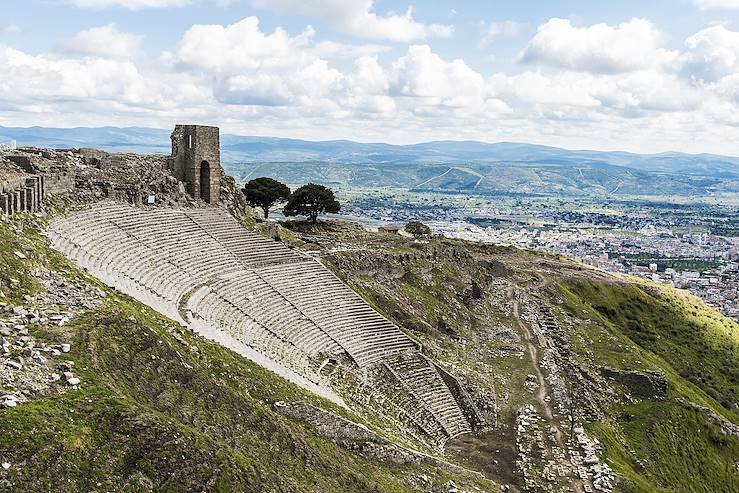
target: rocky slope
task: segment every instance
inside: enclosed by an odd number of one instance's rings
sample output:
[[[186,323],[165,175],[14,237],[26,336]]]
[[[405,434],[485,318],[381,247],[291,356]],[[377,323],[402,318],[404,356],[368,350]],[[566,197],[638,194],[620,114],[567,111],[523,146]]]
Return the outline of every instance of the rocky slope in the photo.
[[[298,235],[305,248],[316,250],[363,297],[422,342],[427,352],[466,385],[490,414],[490,432],[459,438],[448,451],[461,462],[521,491],[640,491],[735,491],[739,485],[739,409],[739,326],[689,295],[625,279],[618,279],[561,258],[444,239],[416,241],[395,235],[363,233],[348,225],[335,224],[321,228],[308,228]]]
[[[0,223],[0,326],[3,343],[0,366],[0,491],[178,491],[367,492],[451,491],[458,487],[468,491],[493,491],[498,487],[480,476],[435,459],[398,448],[377,433],[352,423],[362,419],[302,390],[229,351],[197,337],[130,298],[113,291],[77,269],[50,248],[38,231],[38,218],[18,216],[14,224]]]
[[[486,421],[483,432],[459,437],[434,457],[407,450],[391,429],[358,409],[353,412],[311,395],[229,351],[197,337],[135,301],[112,290],[80,271],[51,249],[39,231],[43,218],[22,215],[0,225],[0,335],[0,491],[383,491],[451,492],[456,491],[678,491],[733,492],[739,484],[738,461],[739,327],[690,296],[623,279],[617,279],[560,258],[439,238],[420,242],[395,235],[371,233],[341,222],[309,227],[293,223],[279,229],[283,240],[320,256],[365,299],[415,337],[444,371],[458,378]]]

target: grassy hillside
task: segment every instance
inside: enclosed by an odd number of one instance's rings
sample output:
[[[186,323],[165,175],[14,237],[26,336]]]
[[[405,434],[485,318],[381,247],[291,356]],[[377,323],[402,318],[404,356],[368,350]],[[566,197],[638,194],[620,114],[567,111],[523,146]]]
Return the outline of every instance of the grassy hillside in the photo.
[[[74,318],[67,326],[31,325],[28,333],[39,342],[72,342],[72,351],[62,357],[72,362],[75,374],[82,382],[78,388],[59,386],[14,408],[0,409],[0,460],[11,465],[0,470],[0,490],[32,492],[147,491],[390,492],[437,491],[453,480],[462,486],[471,482],[426,466],[400,466],[387,462],[373,461],[339,447],[317,435],[314,430],[273,410],[274,401],[305,401],[351,418],[349,412],[310,394],[228,350],[195,337],[134,300],[102,287],[108,295],[103,305]],[[10,279],[23,279],[19,289],[13,291],[13,304],[40,288],[32,282],[33,270],[53,268],[75,284],[97,283],[68,265],[66,261],[46,248],[42,238],[33,229],[21,233],[6,225],[0,225],[2,252],[0,279],[3,285],[19,285]],[[472,483],[486,492],[497,488],[488,481],[476,480]],[[20,248],[29,258],[16,261],[8,254]]]
[[[369,301],[414,334],[426,346],[426,350],[454,371],[497,396],[498,426],[489,443],[479,448],[488,452],[516,446],[510,423],[518,408],[528,404],[542,408],[524,382],[535,370],[518,340],[526,341],[526,335],[511,317],[510,293],[518,291],[528,298],[533,310],[551,311],[564,329],[567,345],[558,364],[575,393],[591,396],[602,417],[586,423],[586,429],[601,441],[606,462],[622,477],[617,492],[735,492],[739,487],[739,437],[726,435],[707,412],[695,406],[708,408],[727,422],[739,422],[736,408],[739,330],[736,324],[693,297],[649,285],[621,282],[570,262],[514,250],[435,240],[425,245],[386,235],[375,238],[361,258],[350,252],[328,254],[332,267]],[[662,375],[669,385],[665,398],[640,398],[630,394],[622,386],[599,377],[602,368]],[[465,443],[452,446],[474,462],[476,458]],[[433,261],[403,254],[433,250]],[[473,281],[480,287],[483,295],[475,299]],[[506,452],[492,456],[503,465]],[[496,466],[486,468],[493,474],[505,473]],[[340,236],[343,244],[353,241],[348,235]],[[459,254],[462,246],[469,255]],[[354,240],[367,244],[366,238]]]
[[[736,405],[737,373],[739,366],[737,324],[691,296],[650,285],[637,283],[596,282],[580,279],[560,283],[567,311],[593,323],[580,323],[573,332],[573,337],[585,336],[589,344],[588,356],[594,365],[627,370],[648,370],[664,375],[670,387],[664,400],[614,400],[608,408],[606,419],[589,427],[605,445],[605,453],[616,470],[626,478],[624,490],[630,492],[675,491],[686,492],[731,492],[739,489],[739,474],[735,462],[739,454],[739,439],[726,434],[703,412],[690,403],[711,409],[728,422],[739,422]]]
[[[646,284],[619,282],[562,259],[450,240],[433,240],[425,244],[390,235],[317,231],[316,240],[299,233],[294,241],[324,252],[332,268],[375,307],[407,329],[443,367],[461,379],[490,419],[488,432],[450,442],[447,457],[485,472],[489,480],[455,477],[429,466],[396,464],[371,459],[334,445],[309,426],[277,412],[273,403],[304,401],[358,421],[357,415],[308,393],[226,349],[196,337],[132,299],[112,291],[78,270],[49,248],[36,229],[0,224],[0,302],[30,308],[45,289],[39,273],[49,269],[75,286],[97,286],[107,294],[103,304],[76,317],[67,325],[29,324],[29,336],[42,343],[71,343],[71,352],[62,355],[82,382],[78,388],[60,385],[28,395],[29,401],[0,411],[0,461],[11,465],[0,471],[0,491],[120,491],[447,492],[451,480],[464,491],[498,491],[501,482],[523,491],[515,416],[523,406],[533,406],[543,419],[568,433],[551,387],[544,397],[528,386],[532,376],[551,367],[540,365],[547,351],[532,332],[531,319],[550,313],[564,331],[564,339],[553,339],[567,359],[557,361],[569,387],[593,397],[601,417],[584,425],[602,443],[604,461],[622,477],[616,491],[633,493],[662,492],[735,492],[739,487],[739,439],[723,432],[718,421],[737,422],[737,326],[692,297]],[[598,375],[605,367],[621,371],[653,372],[667,381],[666,396],[642,399]],[[338,242],[364,248],[328,252]],[[8,308],[0,312],[0,321],[12,316]],[[546,450],[556,446],[553,438],[545,438]],[[533,468],[546,467],[548,459],[534,464]]]
[[[731,413],[723,413],[739,423],[739,325],[690,295],[652,286],[638,284],[575,282],[568,285],[570,291],[582,301],[592,307],[606,320],[639,346],[657,355],[670,365],[681,377],[693,383]]]

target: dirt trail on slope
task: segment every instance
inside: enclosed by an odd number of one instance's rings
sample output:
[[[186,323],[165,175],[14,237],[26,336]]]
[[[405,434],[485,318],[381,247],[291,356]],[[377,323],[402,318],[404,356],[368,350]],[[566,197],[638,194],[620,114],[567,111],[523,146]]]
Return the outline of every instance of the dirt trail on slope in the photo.
[[[538,359],[538,351],[533,341],[533,336],[528,325],[521,320],[519,302],[515,295],[515,287],[509,287],[508,294],[513,304],[513,314],[518,325],[523,331],[525,340],[530,358],[535,370],[539,385],[536,395],[537,400],[541,405],[547,420],[553,421],[553,412],[550,404],[547,399],[549,394],[545,378]]]
[[[544,376],[538,357],[538,350],[534,342],[534,338],[529,325],[522,320],[520,316],[520,304],[516,295],[516,288],[512,286],[508,288],[508,295],[513,305],[513,313],[515,321],[523,332],[530,359],[535,370],[539,386],[535,395],[537,400],[540,404],[548,424],[554,429],[556,445],[566,454],[567,448],[559,424],[554,418],[549,388]],[[583,481],[575,476],[571,484],[577,492],[584,492]],[[536,288],[543,289],[548,283],[543,277]]]

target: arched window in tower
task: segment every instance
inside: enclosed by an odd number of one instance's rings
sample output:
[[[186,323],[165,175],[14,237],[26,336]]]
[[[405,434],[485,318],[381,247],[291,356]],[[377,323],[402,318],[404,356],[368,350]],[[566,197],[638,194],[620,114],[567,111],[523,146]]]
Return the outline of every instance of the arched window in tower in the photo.
[[[200,166],[200,178],[199,182],[200,186],[200,193],[199,195],[201,199],[208,203],[211,203],[210,188],[211,183],[210,176],[210,166],[207,161],[203,161]]]

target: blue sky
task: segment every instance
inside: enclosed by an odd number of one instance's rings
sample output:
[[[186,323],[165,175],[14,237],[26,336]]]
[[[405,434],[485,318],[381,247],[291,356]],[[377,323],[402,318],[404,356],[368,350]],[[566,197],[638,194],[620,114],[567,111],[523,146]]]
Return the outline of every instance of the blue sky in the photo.
[[[423,2],[351,0],[5,0],[0,21],[0,64],[6,69],[0,79],[0,126],[141,126],[170,127],[176,122],[213,123],[232,133],[288,137],[408,143],[438,139],[533,142],[565,147],[655,152],[669,150],[739,154],[739,0],[699,0],[592,2],[578,1],[445,1]]]

